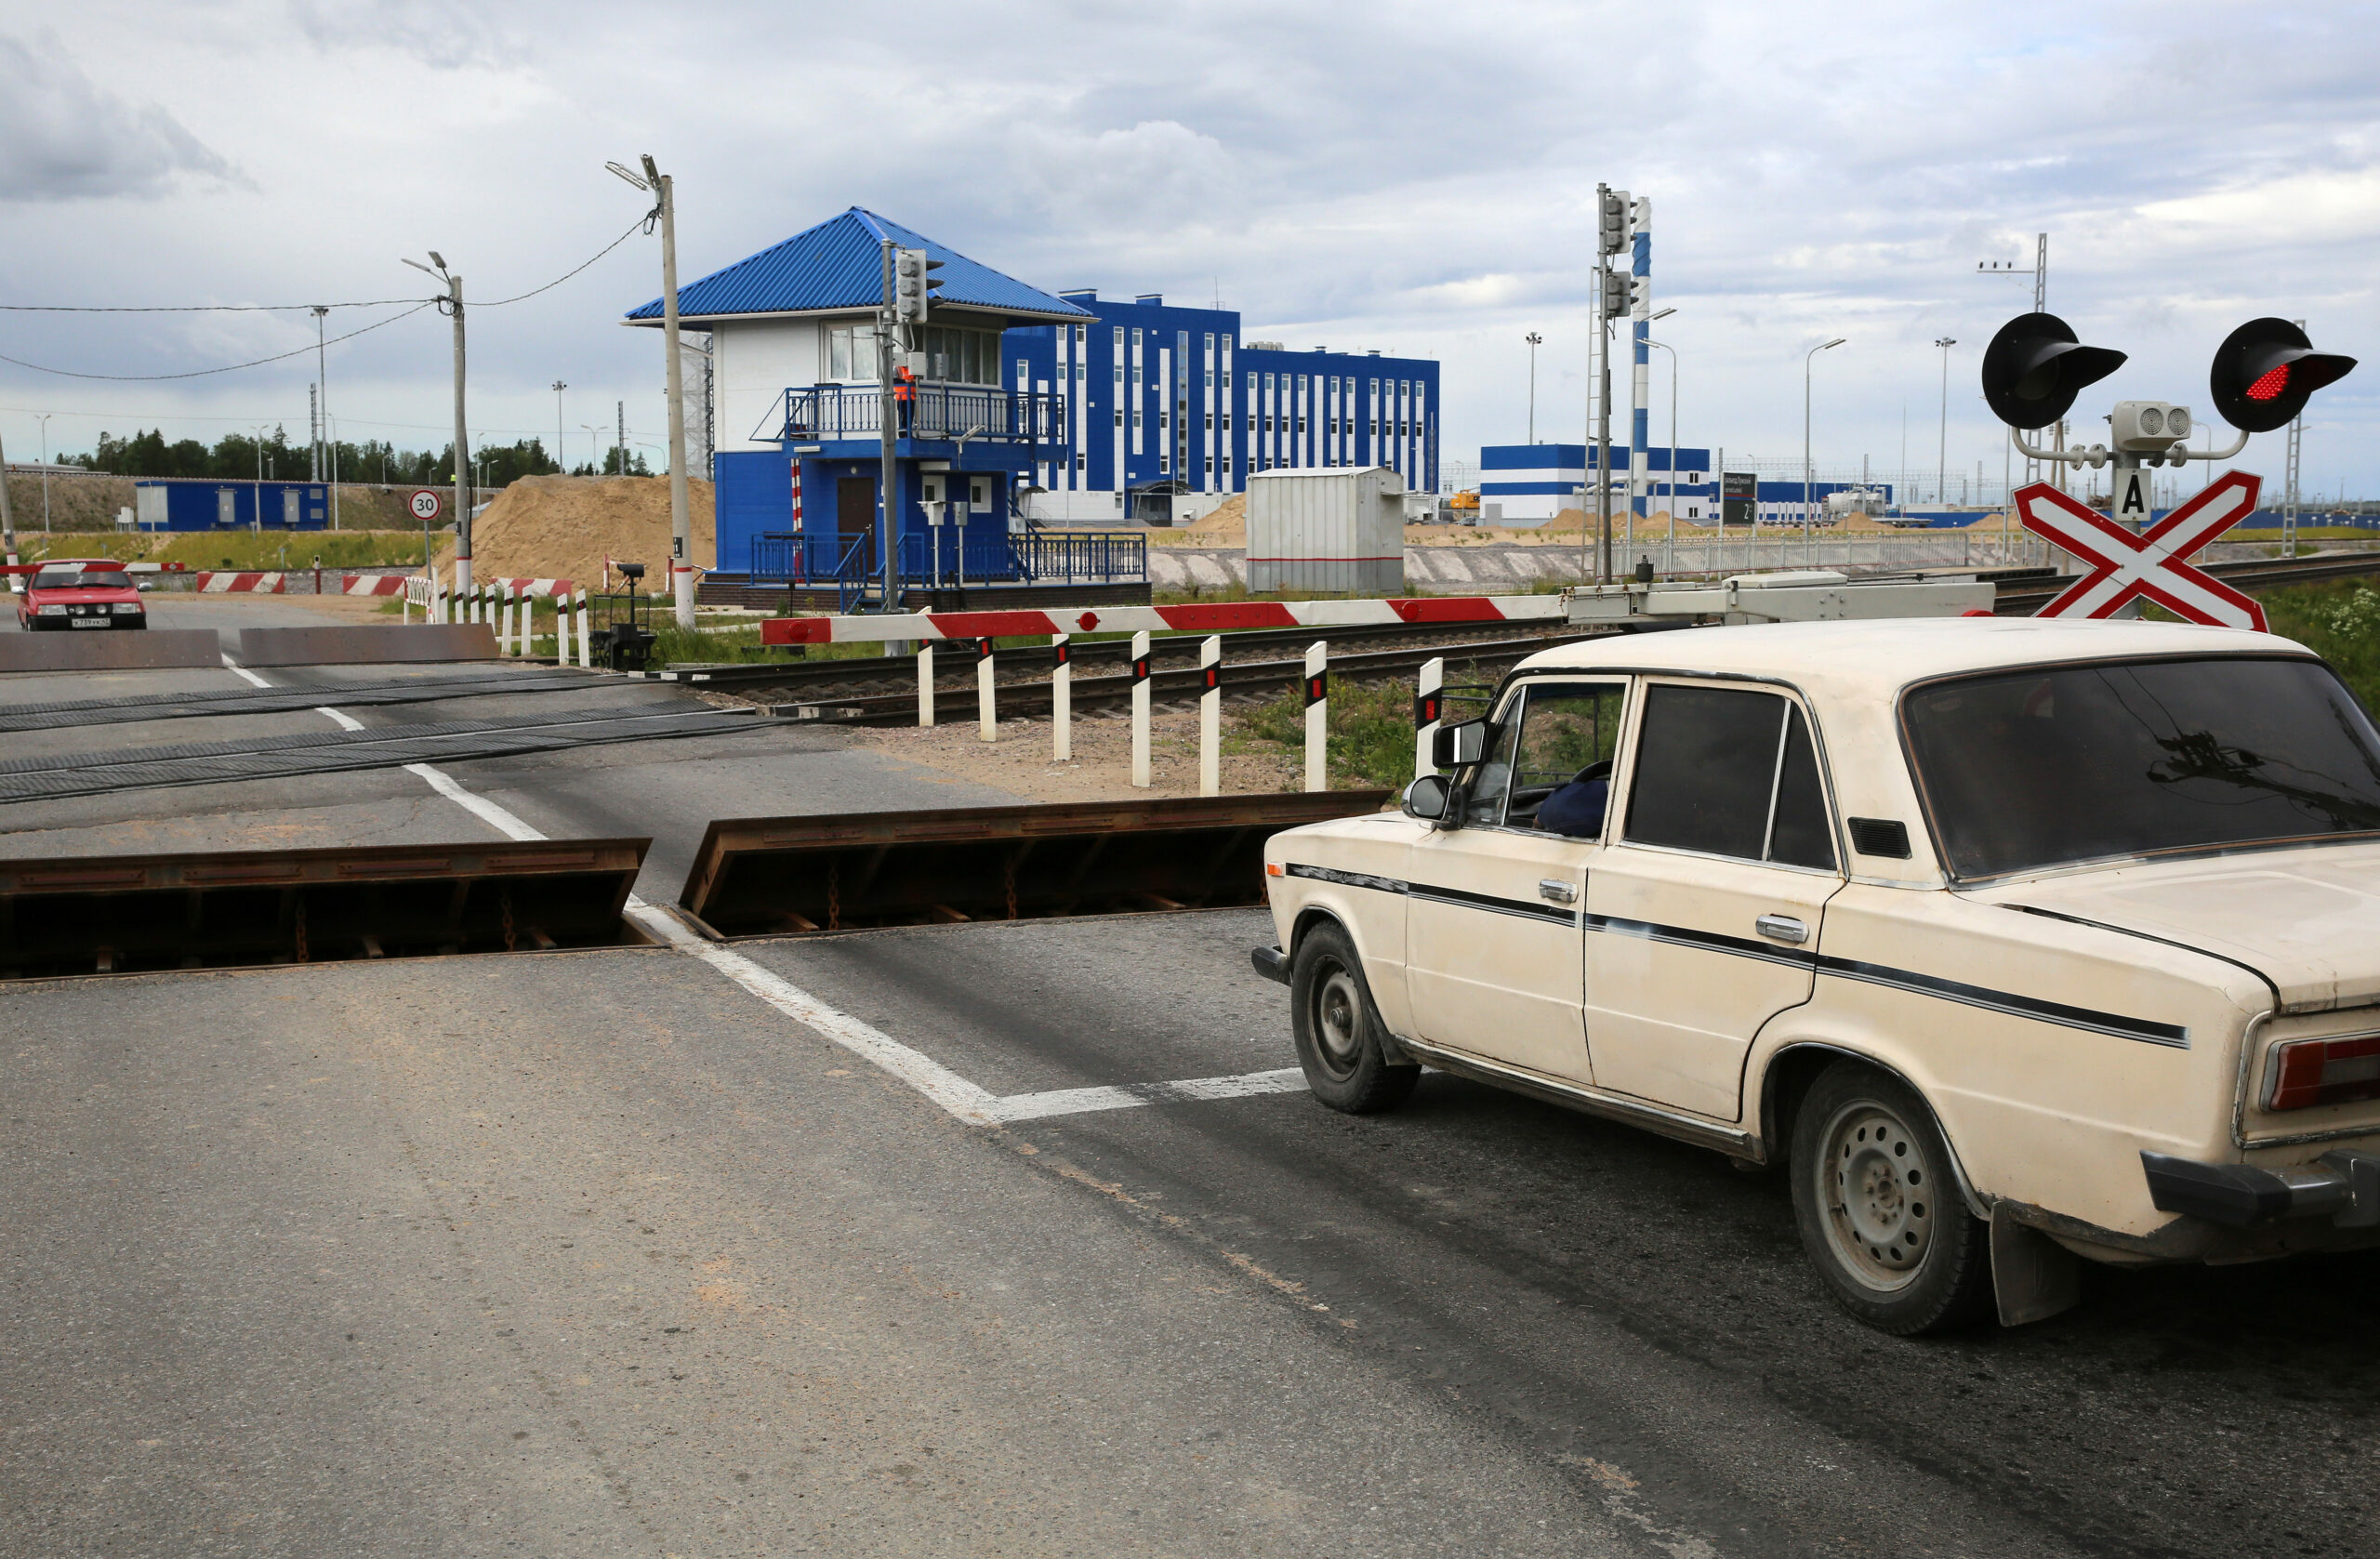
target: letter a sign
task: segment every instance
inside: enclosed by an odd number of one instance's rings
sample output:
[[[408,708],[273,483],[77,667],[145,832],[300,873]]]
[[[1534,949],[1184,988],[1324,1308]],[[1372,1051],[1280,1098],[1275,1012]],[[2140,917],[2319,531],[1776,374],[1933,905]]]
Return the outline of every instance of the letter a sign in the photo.
[[[2082,577],[2039,611],[2040,616],[2105,618],[2135,599],[2147,599],[2193,623],[2265,631],[2268,622],[2258,603],[2183,561],[2254,511],[2261,481],[2254,475],[2232,472],[2215,482],[2146,532],[2137,534],[2089,509],[2048,483],[2029,484],[2015,495],[2018,516],[2025,528],[2076,556],[2087,570]],[[2147,517],[2145,484],[2140,471],[2119,470],[2116,475],[2115,501],[2120,518],[2135,503],[2142,519]]]

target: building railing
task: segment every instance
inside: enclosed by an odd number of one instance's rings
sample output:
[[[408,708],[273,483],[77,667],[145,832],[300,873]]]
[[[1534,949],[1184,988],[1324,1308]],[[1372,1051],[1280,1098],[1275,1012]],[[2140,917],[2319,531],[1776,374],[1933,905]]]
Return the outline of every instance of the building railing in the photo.
[[[986,529],[971,535],[954,526],[929,528],[902,536],[898,556],[902,575],[908,584],[955,586],[966,583],[1138,583],[1146,580],[1146,537],[1130,534],[1008,534]],[[873,534],[846,536],[768,533],[754,536],[749,545],[750,579],[755,583],[780,582],[798,588],[835,588],[844,608],[873,588],[878,560]]]
[[[924,383],[916,386],[912,402],[895,403],[901,417],[897,435],[907,438],[1064,444],[1066,426],[1062,394]],[[837,440],[880,435],[882,401],[876,387],[823,385],[786,390],[751,436],[757,441]]]

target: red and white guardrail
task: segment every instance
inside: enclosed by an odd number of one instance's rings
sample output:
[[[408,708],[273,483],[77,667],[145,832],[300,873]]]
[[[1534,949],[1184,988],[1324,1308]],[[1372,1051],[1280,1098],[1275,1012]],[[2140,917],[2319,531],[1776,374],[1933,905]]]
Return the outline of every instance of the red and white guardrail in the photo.
[[[1558,594],[1498,597],[1438,597],[1297,601],[1249,601],[1192,604],[775,618],[760,624],[764,645],[1011,637],[1100,632],[1207,632],[1304,627],[1324,628],[1566,620],[1567,608]]]
[[[285,593],[285,574],[279,572],[239,572],[207,571],[195,574],[195,590],[204,593]]]
[[[351,596],[391,596],[404,593],[408,576],[401,575],[345,575],[341,593]]]

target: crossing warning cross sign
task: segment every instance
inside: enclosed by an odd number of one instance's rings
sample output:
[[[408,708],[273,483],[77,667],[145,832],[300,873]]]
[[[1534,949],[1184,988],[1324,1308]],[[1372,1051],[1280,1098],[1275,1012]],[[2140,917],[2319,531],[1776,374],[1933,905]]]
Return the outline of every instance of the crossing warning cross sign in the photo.
[[[2087,568],[2083,576],[2042,609],[2037,615],[2105,618],[2136,598],[2151,601],[2190,622],[2264,631],[2268,621],[2256,601],[2183,561],[2255,510],[2261,478],[2233,471],[2213,482],[2147,531],[2137,534],[2095,511],[2044,482],[2022,487],[2014,497],[2023,527],[2076,556]]]

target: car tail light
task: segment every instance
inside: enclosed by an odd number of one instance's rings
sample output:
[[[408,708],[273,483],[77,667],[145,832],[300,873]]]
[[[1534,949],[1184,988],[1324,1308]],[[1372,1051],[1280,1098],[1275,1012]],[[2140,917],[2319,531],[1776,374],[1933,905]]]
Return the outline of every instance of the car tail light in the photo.
[[[2280,1111],[2380,1098],[2380,1033],[2335,1038],[2295,1041],[2275,1047],[2268,1108]]]

